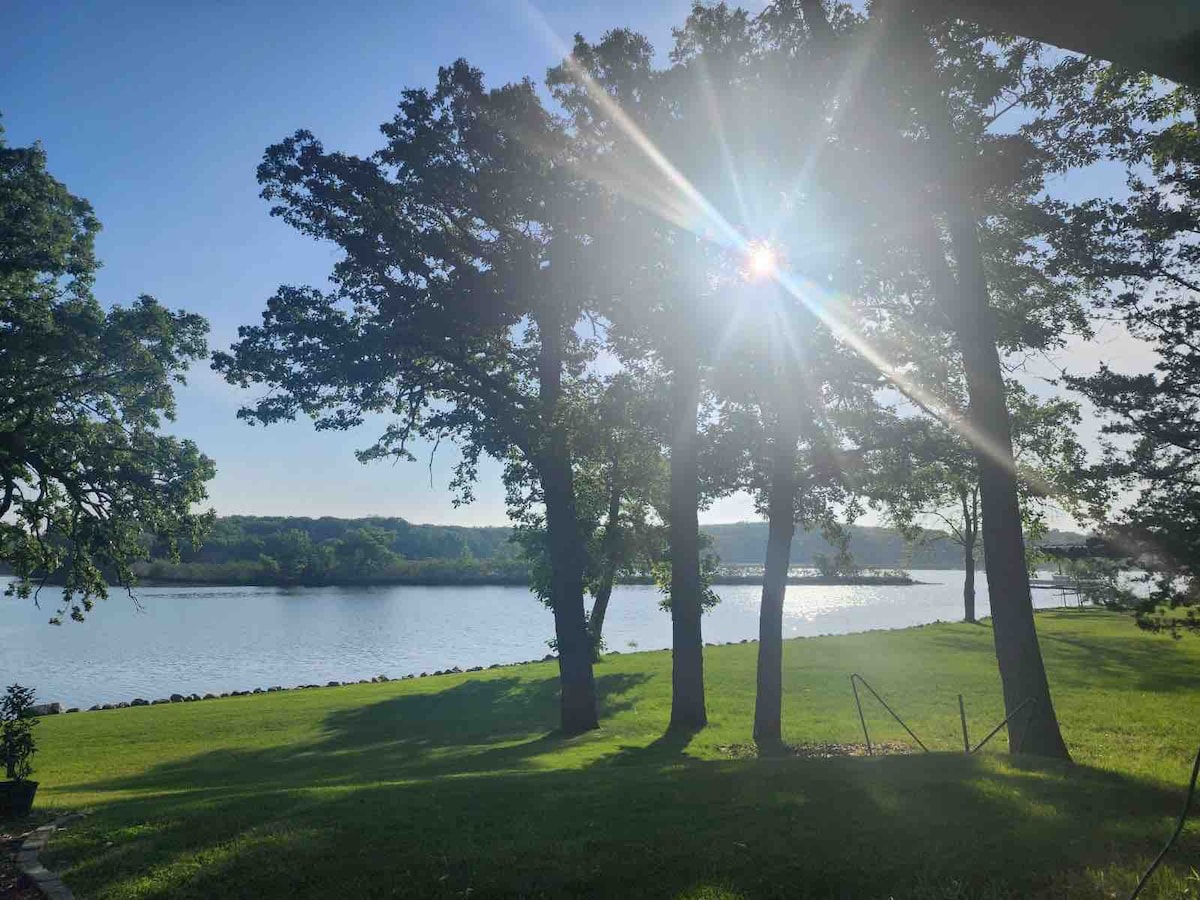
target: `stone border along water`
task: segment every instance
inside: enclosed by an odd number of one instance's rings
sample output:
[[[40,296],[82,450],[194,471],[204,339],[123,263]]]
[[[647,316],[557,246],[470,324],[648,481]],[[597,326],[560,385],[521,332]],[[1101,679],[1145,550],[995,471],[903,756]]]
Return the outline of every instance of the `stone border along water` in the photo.
[[[219,693],[191,694],[172,693],[169,697],[152,700],[137,698],[127,702],[96,704],[88,708],[87,712],[187,702],[193,702],[282,692],[389,682],[447,675],[471,673],[558,660],[557,655],[550,653],[540,659],[503,663],[494,663],[488,666],[479,665],[464,669],[457,666],[431,672],[411,673],[395,679],[382,674],[369,679],[342,681],[331,680],[325,684],[305,684],[292,687],[275,686]],[[83,711],[78,707],[71,707],[64,710],[58,701],[35,706],[35,716],[77,713]],[[705,643],[705,647],[726,646],[751,643],[757,643],[757,639],[743,639],[739,641]],[[640,650],[632,652],[670,652],[670,647],[656,650]],[[603,655],[610,656],[622,655],[620,650],[609,650]]]
[[[31,835],[24,840],[16,857],[16,865],[25,876],[32,880],[38,889],[50,900],[74,900],[74,895],[57,874],[47,869],[38,861],[38,854],[46,848],[50,837],[55,831],[83,818],[81,813],[72,813],[60,817],[48,824],[36,828]]]

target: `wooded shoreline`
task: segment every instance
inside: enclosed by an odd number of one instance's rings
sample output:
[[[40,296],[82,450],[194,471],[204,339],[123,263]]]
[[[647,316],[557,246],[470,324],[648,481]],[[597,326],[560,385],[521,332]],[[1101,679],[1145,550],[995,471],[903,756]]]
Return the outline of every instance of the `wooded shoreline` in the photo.
[[[143,587],[174,586],[205,587],[230,586],[340,587],[407,586],[504,586],[527,587],[528,579],[492,574],[476,577],[402,576],[330,580],[318,584],[268,579],[214,579],[192,580],[181,578],[141,578],[138,584]],[[907,586],[925,584],[908,576],[890,574],[840,577],[808,576],[789,576],[787,584],[802,586],[839,586],[858,585],[881,586]],[[714,577],[711,583],[716,586],[762,585],[762,575],[727,575]],[[647,575],[618,579],[617,583],[627,585],[654,585],[653,579]]]

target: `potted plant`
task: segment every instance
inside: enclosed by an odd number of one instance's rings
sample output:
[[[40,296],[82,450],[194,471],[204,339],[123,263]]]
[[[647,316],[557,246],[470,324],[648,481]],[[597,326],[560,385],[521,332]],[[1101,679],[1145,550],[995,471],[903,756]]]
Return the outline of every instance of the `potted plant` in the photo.
[[[0,819],[25,817],[30,811],[39,783],[28,780],[32,772],[31,758],[37,749],[32,730],[37,721],[33,714],[34,690],[15,684],[8,687],[6,694],[0,700],[0,760],[4,764],[7,781],[0,781]]]

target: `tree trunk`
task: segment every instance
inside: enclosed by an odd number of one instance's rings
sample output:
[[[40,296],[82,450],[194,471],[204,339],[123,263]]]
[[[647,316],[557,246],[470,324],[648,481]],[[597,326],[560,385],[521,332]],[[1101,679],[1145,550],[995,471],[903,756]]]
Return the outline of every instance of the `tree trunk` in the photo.
[[[763,577],[757,668],[757,685],[753,737],[760,744],[779,744],[782,740],[781,715],[782,692],[782,618],[795,522],[796,471],[799,412],[789,404],[782,404],[778,414],[772,448],[771,475],[768,498],[768,540]]]
[[[697,426],[700,389],[699,369],[694,357],[681,353],[681,363],[675,368],[672,386],[672,434],[670,465],[669,534],[672,567],[670,593],[673,643],[672,696],[670,730],[697,731],[707,724],[703,670],[703,647],[701,625],[701,603],[700,548],[698,518],[699,478]]]
[[[974,539],[964,545],[964,556],[965,572],[963,592],[964,606],[964,621],[968,623],[976,623],[975,569],[976,563],[974,552]]]
[[[1036,632],[1019,505],[1017,479],[1004,384],[974,214],[962,202],[951,214],[951,239],[959,277],[961,315],[955,317],[968,388],[971,424],[980,437],[975,456],[979,465],[983,541],[995,646],[1004,692],[1006,713],[1011,715],[1023,701],[1033,698],[1032,713],[1015,716],[1008,726],[1010,751],[1069,759],[1056,717]]]
[[[963,592],[964,604],[964,621],[968,623],[976,623],[975,588],[975,551],[978,535],[978,527],[976,511],[972,507],[966,492],[960,493],[963,515],[963,542],[965,571]]]
[[[563,352],[561,329],[553,323],[541,322],[539,326],[541,341],[539,360],[539,385],[545,443],[538,457],[538,465],[545,506],[551,570],[551,603],[554,616],[561,688],[561,730],[567,734],[577,734],[598,727],[598,712],[592,664],[592,650],[584,613],[584,571],[586,554],[577,517],[570,444],[559,416]]]
[[[905,45],[897,50],[911,53],[915,64],[913,76],[934,153],[946,162],[948,170],[941,186],[957,273],[956,284],[939,244],[928,248],[935,291],[953,323],[962,356],[967,385],[972,439],[979,468],[983,541],[996,653],[1008,716],[1029,698],[1033,701],[1032,711],[1014,715],[1008,726],[1010,751],[1070,759],[1056,719],[1035,627],[1019,507],[1017,481],[1006,396],[974,207],[965,187],[970,183],[961,148],[936,78],[933,49],[920,23],[899,9],[893,26]]]
[[[621,487],[618,455],[614,450],[610,462],[609,500],[603,547],[603,566],[599,582],[596,588],[592,610],[588,622],[593,649],[593,659],[598,659],[602,642],[604,621],[619,565],[620,539],[619,531],[620,522]]]

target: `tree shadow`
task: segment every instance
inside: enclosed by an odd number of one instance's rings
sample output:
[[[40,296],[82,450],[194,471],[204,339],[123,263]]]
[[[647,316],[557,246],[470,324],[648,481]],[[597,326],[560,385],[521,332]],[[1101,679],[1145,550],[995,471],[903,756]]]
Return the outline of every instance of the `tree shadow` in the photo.
[[[1132,687],[1157,693],[1193,692],[1200,688],[1200,675],[1195,658],[1176,642],[1166,638],[1142,641],[1090,632],[1081,637],[1039,627],[1038,638],[1053,682],[1092,689],[1112,688],[1127,691]],[[973,635],[946,631],[933,636],[934,642],[957,652],[979,651],[980,647]],[[1054,613],[1087,619],[1088,610]],[[1129,629],[1136,628],[1131,620]]]
[[[89,792],[135,791],[139,792],[196,791],[199,784],[209,793],[258,791],[356,784],[368,773],[373,780],[384,781],[503,770],[529,765],[533,758],[587,738],[587,734],[570,738],[556,730],[558,713],[558,678],[534,681],[512,677],[464,680],[445,690],[402,694],[377,703],[333,711],[323,720],[321,739],[248,751],[216,750],[186,759],[164,763],[136,775],[76,785],[77,790]],[[596,678],[598,700],[606,715],[616,715],[632,705],[627,694],[649,677],[635,674],[607,674]]]
[[[712,896],[715,891],[738,897],[1107,897],[1123,884],[1097,880],[1112,863],[1148,861],[1165,839],[1181,798],[1160,786],[1093,769],[1025,761],[1015,766],[953,753],[868,759],[699,761],[683,766],[665,734],[643,765],[604,765],[578,770],[526,770],[355,786],[354,790],[270,791],[205,799],[177,795],[118,802],[104,809],[63,848],[70,883],[90,895],[136,880],[140,897],[274,896],[441,897]],[[114,841],[105,823],[144,822],[135,838]],[[1181,841],[1173,866],[1200,851],[1200,835],[1191,830]],[[148,876],[147,858],[158,864]]]

